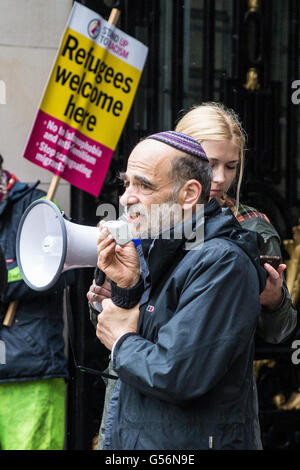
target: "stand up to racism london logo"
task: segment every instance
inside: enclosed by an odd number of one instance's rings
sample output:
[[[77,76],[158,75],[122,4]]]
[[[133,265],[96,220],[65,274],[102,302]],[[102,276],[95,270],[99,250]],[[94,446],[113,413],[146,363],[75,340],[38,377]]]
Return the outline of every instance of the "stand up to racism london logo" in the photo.
[[[123,32],[86,7],[75,2],[60,47],[51,75],[24,152],[24,157],[36,164],[60,176],[77,187],[98,197],[114,151],[116,147],[133,101],[149,49],[138,41]]]

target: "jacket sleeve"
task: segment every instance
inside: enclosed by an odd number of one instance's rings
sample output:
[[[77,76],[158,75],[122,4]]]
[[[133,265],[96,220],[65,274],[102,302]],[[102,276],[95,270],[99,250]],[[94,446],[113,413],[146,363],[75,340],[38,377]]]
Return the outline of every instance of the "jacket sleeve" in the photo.
[[[176,310],[169,321],[161,327],[155,343],[147,340],[137,334],[126,335],[116,343],[112,365],[122,381],[149,396],[177,404],[199,397],[218,384],[240,355],[251,346],[260,308],[258,279],[253,265],[248,257],[232,250],[214,246],[214,250],[208,249],[203,255],[201,262],[191,264]],[[158,305],[156,315],[160,314]]]
[[[297,309],[293,306],[291,297],[286,285],[285,278],[283,281],[283,298],[281,303],[277,309],[272,311],[262,306],[259,318],[257,333],[258,337],[265,341],[265,342],[275,344],[283,342],[289,338],[297,327]],[[277,237],[274,236],[265,238],[264,254],[282,256],[279,243]]]
[[[62,292],[66,287],[74,282],[75,278],[73,271],[69,271],[62,274],[56,283],[49,289],[45,291],[36,291],[30,288],[23,280],[19,280],[8,282],[6,291],[1,298],[2,303],[8,303],[15,300],[28,301],[46,296],[55,292]]]

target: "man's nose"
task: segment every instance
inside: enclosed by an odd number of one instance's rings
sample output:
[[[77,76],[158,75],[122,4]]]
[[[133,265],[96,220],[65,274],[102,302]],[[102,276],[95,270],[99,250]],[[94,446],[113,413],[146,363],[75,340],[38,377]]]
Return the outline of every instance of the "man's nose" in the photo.
[[[121,196],[120,201],[121,205],[124,206],[136,204],[140,202],[138,196],[132,192],[126,190],[124,194]]]

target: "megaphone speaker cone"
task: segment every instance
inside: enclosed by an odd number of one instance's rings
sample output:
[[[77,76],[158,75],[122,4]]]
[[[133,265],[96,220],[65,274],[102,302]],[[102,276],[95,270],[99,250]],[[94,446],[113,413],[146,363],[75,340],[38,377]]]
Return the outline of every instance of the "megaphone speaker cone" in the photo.
[[[63,271],[70,269],[82,267],[95,267],[97,263],[97,242],[99,230],[97,227],[91,227],[83,226],[69,222],[63,216],[61,212],[53,202],[45,199],[40,199],[32,203],[27,209],[22,217],[18,228],[16,253],[17,251],[17,261],[23,278],[27,285],[33,289],[39,291],[47,290],[55,284]]]
[[[61,213],[58,208],[53,202],[43,199],[32,202],[23,215],[18,228],[17,239],[17,261],[24,281],[34,290],[45,290],[51,287],[57,280],[62,270],[66,254],[67,244],[67,236],[64,221]]]

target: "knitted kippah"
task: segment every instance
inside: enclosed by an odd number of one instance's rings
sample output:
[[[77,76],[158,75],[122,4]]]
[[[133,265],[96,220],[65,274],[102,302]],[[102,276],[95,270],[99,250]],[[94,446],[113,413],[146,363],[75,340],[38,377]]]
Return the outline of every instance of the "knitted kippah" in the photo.
[[[184,152],[190,154],[208,161],[207,156],[203,148],[199,142],[193,138],[186,134],[174,131],[166,131],[158,133],[146,137],[146,139],[152,139],[160,141],[166,144]]]

